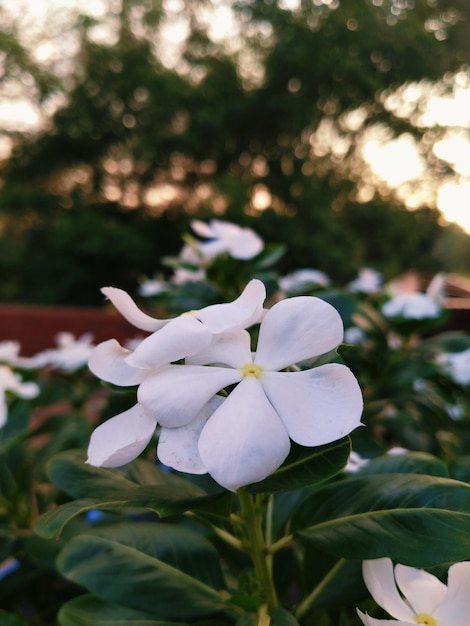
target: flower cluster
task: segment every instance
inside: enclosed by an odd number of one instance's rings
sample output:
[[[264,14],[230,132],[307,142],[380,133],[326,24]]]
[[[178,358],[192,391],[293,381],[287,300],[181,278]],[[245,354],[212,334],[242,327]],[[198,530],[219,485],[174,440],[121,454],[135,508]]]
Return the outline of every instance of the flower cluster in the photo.
[[[109,287],[102,290],[125,318],[137,327],[150,333],[134,350],[126,349],[113,340],[101,343],[93,351],[89,361],[90,370],[103,380],[121,386],[138,386],[136,405],[99,426],[92,435],[88,451],[88,462],[95,466],[114,467],[123,465],[137,457],[148,445],[158,424],[160,431],[157,454],[161,462],[175,469],[190,473],[210,473],[219,484],[233,491],[244,485],[260,481],[277,469],[288,456],[291,440],[302,446],[317,446],[340,439],[359,425],[362,411],[362,395],[355,377],[345,365],[331,362],[308,369],[301,368],[306,362],[333,351],[342,342],[343,326],[339,314],[331,305],[316,297],[302,296],[283,299],[268,310],[263,309],[266,292],[262,281],[252,279],[237,299],[229,303],[213,305],[169,320],[158,320],[143,313],[125,291]],[[252,338],[247,329],[259,324],[256,350],[252,352]]]

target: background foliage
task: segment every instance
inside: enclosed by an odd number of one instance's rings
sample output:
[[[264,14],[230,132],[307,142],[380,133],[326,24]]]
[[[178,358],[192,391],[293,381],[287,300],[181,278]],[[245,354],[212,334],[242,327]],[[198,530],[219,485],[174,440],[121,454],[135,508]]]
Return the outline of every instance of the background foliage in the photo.
[[[15,145],[10,159],[3,163],[0,214],[1,300],[46,303],[93,304],[101,302],[99,287],[106,283],[133,290],[140,276],[163,270],[159,259],[178,250],[181,234],[194,216],[224,215],[225,219],[254,227],[267,243],[290,243],[290,252],[280,263],[283,271],[306,266],[317,267],[340,280],[350,279],[362,265],[372,265],[390,277],[410,267],[427,272],[446,270],[468,272],[468,237],[455,226],[441,227],[434,204],[435,184],[454,172],[429,149],[446,129],[423,125],[421,99],[408,105],[407,114],[388,98],[410,83],[420,84],[424,98],[429,85],[437,84],[441,93],[451,93],[455,86],[453,76],[467,67],[469,8],[465,0],[354,0],[290,4],[263,0],[233,3],[238,33],[221,42],[211,35],[211,18],[204,20],[204,1],[177,3],[178,16],[187,29],[187,36],[172,64],[161,32],[171,13],[171,4],[150,0],[111,2],[109,12],[100,18],[77,14],[66,36],[73,36],[77,48],[64,72],[57,59],[37,61],[32,44],[21,33],[21,19],[12,20],[4,8],[1,38],[4,94],[13,82],[28,86],[27,93],[48,116],[48,121],[37,133],[6,131]],[[411,185],[398,196],[374,177],[360,155],[363,143],[371,129],[387,130],[389,139],[411,132],[426,163],[427,200],[416,210],[409,213],[403,200],[414,192]],[[107,32],[106,39],[95,37],[99,26]]]

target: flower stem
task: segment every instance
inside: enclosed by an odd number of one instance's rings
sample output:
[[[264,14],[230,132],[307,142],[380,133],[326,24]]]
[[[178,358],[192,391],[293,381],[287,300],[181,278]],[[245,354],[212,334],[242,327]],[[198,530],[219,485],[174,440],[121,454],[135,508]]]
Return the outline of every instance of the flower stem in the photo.
[[[278,602],[273,580],[271,557],[268,553],[265,538],[263,532],[263,518],[264,508],[256,497],[241,488],[237,493],[241,508],[240,515],[245,521],[244,529],[245,533],[245,547],[253,563],[256,577],[259,587],[260,601],[260,605],[267,605],[268,610],[278,606]]]
[[[345,559],[341,557],[317,586],[313,590],[298,606],[295,612],[295,616],[297,620],[300,620],[303,616],[312,606],[317,598],[331,580],[335,577],[338,572],[345,564]]]

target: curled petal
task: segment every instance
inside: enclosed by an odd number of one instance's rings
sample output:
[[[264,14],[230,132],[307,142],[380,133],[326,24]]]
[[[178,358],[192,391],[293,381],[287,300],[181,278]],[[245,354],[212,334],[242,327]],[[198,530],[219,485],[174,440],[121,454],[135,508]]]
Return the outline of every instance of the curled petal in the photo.
[[[219,304],[211,305],[202,309],[195,314],[198,319],[214,333],[227,332],[240,329],[247,328],[260,321],[263,311],[263,304],[266,297],[266,289],[263,283],[257,279],[252,279],[246,286],[242,293],[237,299],[230,303]]]
[[[203,365],[212,364],[222,364],[231,367],[238,368],[252,361],[250,344],[251,340],[249,333],[245,330],[240,330],[227,333],[220,333],[212,336],[212,340],[208,347],[190,358],[186,359],[186,363]]]
[[[182,472],[186,472],[194,474],[205,474],[207,470],[199,454],[198,447],[199,436],[208,419],[212,416],[213,412],[221,405],[224,400],[221,396],[216,395],[207,403],[190,423],[185,426],[177,428],[162,428],[161,431],[157,448],[157,455],[162,463],[172,468]]]
[[[100,290],[112,303],[118,311],[122,314],[125,319],[138,328],[150,332],[154,332],[164,326],[168,320],[158,320],[146,314],[139,309],[131,297],[124,291],[120,289],[112,287],[105,287]]]
[[[128,364],[137,368],[156,369],[194,354],[207,347],[212,340],[212,333],[192,315],[184,314],[172,320],[164,327],[142,341],[127,359]]]
[[[241,486],[262,480],[278,468],[289,453],[290,443],[287,431],[266,397],[259,381],[252,377],[244,379],[225,400],[221,407],[216,410],[203,429],[199,439],[199,452],[206,469],[216,481],[228,490],[235,491]]]
[[[335,441],[348,434],[359,425],[363,406],[362,394],[356,378],[346,366],[338,364],[327,364],[313,369],[297,372],[266,372],[261,381],[269,400],[283,421],[292,439],[303,446],[316,446]]]
[[[138,400],[145,408],[163,427],[174,428],[183,426],[191,422],[206,403],[221,389],[240,380],[241,374],[236,370],[227,368],[186,365],[169,365],[147,376],[138,389]]]
[[[398,563],[395,567],[395,578],[398,586],[404,596],[416,614],[424,613],[433,614],[434,610],[442,603],[447,591],[446,585],[433,575],[423,570],[407,566]],[[468,590],[470,592],[470,585]]]
[[[141,383],[146,373],[142,370],[137,369],[131,366],[126,362],[126,358],[131,354],[131,351],[124,348],[114,339],[110,339],[97,345],[91,353],[88,362],[89,369],[98,377],[107,382],[120,386],[130,386],[137,385]]]
[[[364,581],[368,589],[376,603],[383,608],[393,617],[406,623],[415,623],[415,613],[410,607],[402,598],[399,593],[396,587],[392,562],[388,557],[377,559],[363,561],[363,575]],[[373,625],[376,622],[368,622]]]
[[[88,457],[87,461],[90,465],[110,468],[122,466],[135,459],[146,447],[151,439],[156,427],[156,420],[137,404],[128,410],[111,418],[96,428],[92,434],[88,448]]]
[[[299,362],[327,353],[339,345],[343,338],[343,324],[340,316],[334,307],[319,298],[311,296],[298,296],[283,300],[275,304],[266,314],[260,327],[257,352],[254,362],[271,370],[279,370]]]
[[[441,605],[435,611],[433,615],[439,624],[450,624],[453,626],[467,626],[470,613],[470,561],[455,563],[449,568],[448,575],[447,593]]]

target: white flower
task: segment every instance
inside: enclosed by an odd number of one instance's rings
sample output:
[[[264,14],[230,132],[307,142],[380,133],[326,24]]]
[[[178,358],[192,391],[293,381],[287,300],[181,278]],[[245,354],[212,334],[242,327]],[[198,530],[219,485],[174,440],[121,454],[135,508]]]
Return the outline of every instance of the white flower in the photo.
[[[246,328],[258,322],[264,313],[263,305],[266,295],[265,287],[260,280],[251,280],[237,299],[231,303],[212,305],[195,312],[164,320],[155,319],[141,311],[127,293],[119,289],[109,287],[102,290],[126,319],[138,328],[153,333],[137,344],[134,351],[123,347],[113,339],[98,344],[90,356],[89,365],[92,372],[107,382],[122,386],[139,385],[148,377],[173,362],[181,360],[206,348],[215,334]],[[93,433],[88,450],[90,464],[115,467],[129,462],[144,450],[154,433],[157,419],[138,404],[128,411],[112,418],[102,425]]]
[[[26,368],[30,366],[30,359],[26,357],[20,357],[20,343],[17,341],[8,340],[4,340],[0,342],[0,363],[6,363],[12,366],[24,367]]]
[[[138,290],[139,295],[143,297],[151,297],[163,293],[167,292],[170,288],[169,284],[166,281],[154,278],[150,279],[147,279],[140,284]]]
[[[37,354],[30,359],[30,365],[37,368],[49,366],[65,372],[73,372],[85,366],[94,347],[92,336],[87,333],[76,339],[72,333],[68,332],[61,332],[56,335],[56,342],[57,348],[45,350]]]
[[[363,466],[369,463],[369,459],[364,458],[358,453],[353,450],[352,449],[347,463],[343,471],[354,473]]]
[[[330,283],[330,279],[324,272],[314,269],[299,269],[279,279],[279,286],[284,293],[289,294],[300,293],[314,286],[320,286],[327,287]]]
[[[28,399],[36,397],[39,393],[39,388],[37,384],[33,382],[23,382],[21,376],[12,371],[10,367],[6,365],[0,365],[0,427],[2,427],[6,422],[8,410],[6,398],[6,392],[11,392],[20,397]]]
[[[161,358],[155,354],[155,349],[137,350],[126,358],[126,368],[147,368],[147,373],[140,381],[137,407],[105,423],[94,432],[89,450],[90,463],[114,467],[115,460],[134,458],[144,448],[129,448],[130,439],[148,442],[158,421],[162,428],[157,453],[162,462],[176,469],[194,473],[209,472],[218,483],[230,490],[261,480],[277,469],[285,459],[290,449],[290,439],[304,446],[318,446],[341,438],[359,425],[362,411],[362,396],[356,379],[346,366],[333,363],[302,371],[279,371],[295,364],[329,352],[341,342],[343,329],[340,316],[332,306],[318,298],[306,296],[283,300],[267,311],[260,326],[257,351],[252,354],[249,333],[243,329],[214,334],[211,341],[187,358],[186,363],[161,365]],[[230,385],[236,385],[225,400],[215,394]]]
[[[416,626],[416,624],[424,624],[428,626],[467,626],[470,614],[470,561],[453,564],[448,571],[448,584],[446,585],[433,575],[422,570],[399,564],[394,567],[389,557],[364,561],[363,566],[363,575],[366,586],[374,599],[395,620],[382,620],[371,617],[358,610],[359,617],[366,626],[378,626],[395,623],[399,626]]]
[[[349,283],[348,287],[350,291],[364,293],[375,293],[380,290],[382,282],[382,275],[374,269],[368,268],[362,268],[358,273],[358,277]]]
[[[366,338],[366,334],[364,330],[356,326],[352,326],[345,330],[344,340],[346,344],[355,345],[362,343]]]
[[[434,318],[439,317],[442,311],[443,289],[445,279],[443,274],[438,274],[433,279],[425,292],[417,291],[413,280],[403,279],[391,283],[389,287],[392,297],[382,306],[382,313],[387,317],[401,317],[409,319],[417,319]]]
[[[470,347],[469,349],[455,353],[443,353],[437,356],[437,361],[445,372],[451,377],[454,382],[461,385],[466,385],[470,384]]]
[[[264,244],[261,238],[250,228],[243,228],[235,224],[229,222],[213,219],[208,224],[199,220],[192,220],[191,226],[195,233],[201,237],[211,240],[206,242],[202,242],[198,244],[198,251],[206,258],[212,259],[225,253],[227,253],[235,259],[246,260],[253,258],[263,250]]]

